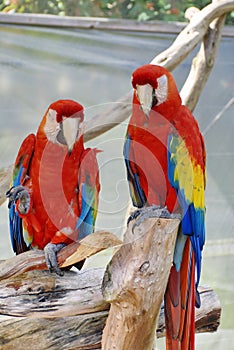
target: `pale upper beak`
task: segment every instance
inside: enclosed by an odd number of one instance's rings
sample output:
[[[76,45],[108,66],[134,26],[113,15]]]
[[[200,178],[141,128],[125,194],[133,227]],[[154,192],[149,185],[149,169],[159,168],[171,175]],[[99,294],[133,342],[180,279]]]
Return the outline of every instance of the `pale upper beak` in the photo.
[[[148,117],[152,107],[153,98],[152,100],[153,93],[153,89],[151,85],[150,84],[146,84],[144,85],[138,85],[136,86],[136,90],[137,96],[144,114]]]
[[[63,121],[63,133],[68,149],[69,153],[71,153],[74,145],[80,134],[81,130],[80,126],[81,122],[79,118],[65,118]]]

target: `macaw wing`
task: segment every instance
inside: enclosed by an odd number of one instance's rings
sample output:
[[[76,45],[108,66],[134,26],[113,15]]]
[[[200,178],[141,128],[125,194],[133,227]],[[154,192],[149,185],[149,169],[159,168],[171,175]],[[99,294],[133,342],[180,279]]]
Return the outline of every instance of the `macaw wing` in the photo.
[[[165,314],[167,339],[168,347],[172,347],[179,348],[178,343],[182,349],[193,349],[195,331],[194,324],[194,304],[199,307],[200,305],[200,298],[197,289],[200,277],[201,265],[201,253],[205,239],[205,230],[204,226],[205,214],[204,192],[205,188],[205,156],[204,143],[201,135],[195,132],[193,142],[187,138],[182,138],[175,129],[168,137],[168,178],[170,183],[176,190],[182,213],[181,226],[177,238],[173,260],[174,264],[171,270],[165,295]],[[196,269],[196,279],[195,276],[195,267]]]
[[[205,155],[204,144],[201,134],[198,138],[197,151],[193,150],[193,154],[200,158],[196,159],[191,153],[191,149],[186,144],[186,140],[181,138],[181,136],[176,132],[169,134],[168,143],[168,176],[170,184],[176,189],[181,208],[182,208],[182,219],[181,226],[183,235],[189,235],[195,255],[195,260],[197,268],[197,283],[199,283],[201,267],[201,253],[205,239],[205,201],[204,197],[205,183]],[[180,265],[181,254],[178,247],[177,256],[175,255],[174,260],[179,259],[174,263]],[[179,269],[177,265],[177,270]]]
[[[93,232],[94,230],[97,213],[98,205],[98,200],[100,188],[99,177],[99,170],[97,161],[96,156],[97,150],[88,148],[83,153],[81,160],[78,178],[78,188],[79,190],[78,197],[80,212],[76,227],[78,231],[78,236],[79,240],[83,238]]]
[[[129,185],[130,193],[132,200],[134,206],[140,208],[144,206],[146,202],[146,197],[140,183],[140,175],[138,171],[136,163],[134,161],[135,157],[134,156],[133,142],[129,134],[127,134],[124,146],[124,150],[123,150],[125,162],[127,170],[127,176]]]
[[[20,148],[14,165],[13,174],[11,185],[11,187],[24,186],[27,179],[31,160],[34,152],[35,142],[35,134],[30,134],[23,142]],[[28,249],[26,243],[24,239],[23,230],[22,220],[18,214],[15,203],[11,203],[9,206],[9,218],[10,234],[12,246],[13,249],[16,254],[20,254]]]

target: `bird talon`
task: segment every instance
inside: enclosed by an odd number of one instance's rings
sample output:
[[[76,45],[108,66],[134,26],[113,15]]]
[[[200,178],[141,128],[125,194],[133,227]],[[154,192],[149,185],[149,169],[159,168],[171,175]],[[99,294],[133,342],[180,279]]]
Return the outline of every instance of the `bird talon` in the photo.
[[[17,208],[20,213],[22,214],[26,214],[29,212],[30,206],[30,196],[26,188],[22,186],[12,186],[6,193],[6,197],[9,198],[8,207],[10,209],[12,205],[18,201],[19,201],[18,208]]]
[[[157,205],[152,205],[152,206],[141,208],[143,209],[138,210],[132,214],[136,220],[134,224],[133,223],[132,232],[134,233],[135,228],[139,226],[145,219],[150,218],[158,218],[177,219],[181,219],[181,215],[179,214],[170,213],[165,205],[165,207],[155,206]],[[134,214],[137,213],[137,214],[135,217]],[[127,221],[130,222],[130,220]]]
[[[134,211],[129,217],[127,221],[127,227],[131,221],[135,219],[140,215],[141,211],[142,210],[138,209]]]
[[[57,260],[57,254],[60,250],[66,246],[66,244],[64,243],[55,244],[51,243],[48,243],[44,248],[45,257],[47,266],[49,271],[51,272],[55,272],[57,275],[62,276],[64,275],[64,272],[59,268]]]

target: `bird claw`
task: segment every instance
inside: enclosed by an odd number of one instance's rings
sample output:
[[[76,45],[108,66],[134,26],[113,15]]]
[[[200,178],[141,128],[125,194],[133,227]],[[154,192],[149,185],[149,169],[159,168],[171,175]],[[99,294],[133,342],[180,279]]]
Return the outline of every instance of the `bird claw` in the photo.
[[[135,212],[138,212],[135,218],[136,218],[136,222],[133,224],[132,229],[133,234],[135,229],[135,228],[139,226],[145,219],[150,218],[157,218],[176,219],[181,219],[181,215],[179,214],[170,213],[165,205],[165,207],[155,206],[157,205],[153,205],[148,207],[143,207],[143,208],[139,210],[139,209]],[[129,220],[130,218],[128,219],[128,223],[133,219]],[[134,212],[133,215],[135,214]]]
[[[29,212],[30,206],[30,197],[29,193],[25,187],[21,186],[12,186],[6,193],[6,197],[9,198],[8,208],[10,209],[12,205],[18,201],[19,201],[18,208],[17,208],[20,213],[22,214],[26,214]]]
[[[57,260],[57,254],[60,250],[66,246],[66,244],[64,243],[55,244],[51,243],[48,243],[44,248],[44,252],[47,266],[50,271],[51,272],[55,272],[57,275],[62,276],[64,275],[64,272],[59,268]]]
[[[129,217],[127,221],[127,227],[131,221],[136,219],[141,213],[141,210],[143,209],[138,209],[134,211]]]

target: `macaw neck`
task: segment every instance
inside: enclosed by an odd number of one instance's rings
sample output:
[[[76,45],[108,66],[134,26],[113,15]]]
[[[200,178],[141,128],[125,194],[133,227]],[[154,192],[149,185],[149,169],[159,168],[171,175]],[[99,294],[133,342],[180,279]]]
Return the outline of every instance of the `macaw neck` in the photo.
[[[153,107],[150,112],[148,116],[148,118],[143,112],[137,97],[135,93],[133,97],[133,102],[131,122],[138,125],[139,126],[144,126],[151,125],[152,127],[158,125],[166,124],[169,122],[174,123],[175,119],[178,114],[178,110],[181,106],[181,99],[179,95],[175,95],[175,97],[173,101],[173,104],[171,101],[167,101],[158,106]]]
[[[75,161],[78,161],[80,157],[84,150],[83,135],[79,137],[74,145],[71,153],[68,152],[68,150],[67,146],[49,141],[44,133],[38,132],[36,136],[35,155],[40,159],[45,151],[49,157],[50,155],[51,161],[55,160],[60,157],[68,159]]]

